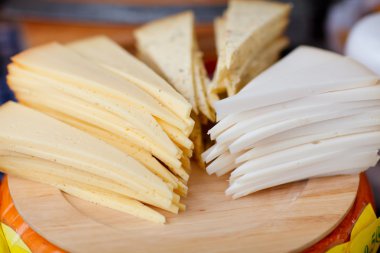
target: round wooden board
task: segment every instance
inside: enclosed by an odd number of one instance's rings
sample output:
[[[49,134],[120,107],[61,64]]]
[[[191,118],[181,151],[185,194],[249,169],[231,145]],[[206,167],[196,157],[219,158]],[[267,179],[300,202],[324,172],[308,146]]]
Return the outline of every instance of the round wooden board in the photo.
[[[123,252],[229,252],[282,252],[299,251],[315,243],[324,237],[339,224],[354,202],[359,182],[359,176],[340,176],[307,180],[270,189],[234,201],[223,194],[227,186],[227,178],[217,178],[195,169],[191,175],[189,196],[185,199],[188,209],[178,215],[166,214],[168,221],[165,225],[155,224],[69,196],[50,186],[9,176],[9,188],[17,210],[34,230],[52,243],[70,252],[110,252],[114,253]]]

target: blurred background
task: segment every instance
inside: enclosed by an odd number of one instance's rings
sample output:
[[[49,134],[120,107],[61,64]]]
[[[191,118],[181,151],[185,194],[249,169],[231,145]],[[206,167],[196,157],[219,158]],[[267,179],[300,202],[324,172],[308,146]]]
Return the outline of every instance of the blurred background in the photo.
[[[184,1],[168,0],[155,1],[151,0],[111,0],[105,1],[91,0],[0,0],[0,103],[14,98],[5,81],[6,67],[10,57],[25,48],[52,41],[65,42],[94,35],[103,34],[110,37],[129,50],[134,52],[132,32],[134,28],[148,21],[189,9],[193,10],[197,18],[197,35],[200,46],[204,53],[204,58],[211,74],[216,61],[213,34],[213,19],[222,14],[226,6],[226,0],[188,0]],[[291,2],[293,6],[290,25],[287,33],[290,38],[291,44],[286,53],[301,44],[312,45],[343,53],[348,34],[355,23],[363,17],[371,13],[380,12],[380,0],[294,0],[282,2]],[[380,211],[380,168],[376,167],[371,169],[367,172],[373,187],[373,191],[377,200],[377,210]],[[379,50],[373,53],[380,59],[380,45]],[[379,24],[377,32],[380,33],[380,22]]]

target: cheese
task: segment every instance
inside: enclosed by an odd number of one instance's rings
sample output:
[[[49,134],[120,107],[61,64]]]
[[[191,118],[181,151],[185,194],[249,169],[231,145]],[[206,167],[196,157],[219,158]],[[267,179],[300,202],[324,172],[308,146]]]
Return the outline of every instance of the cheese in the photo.
[[[189,122],[191,109],[191,105],[163,79],[143,63],[134,57],[116,43],[104,36],[95,37],[77,41],[67,44],[69,48],[74,50],[88,59],[98,63],[102,66],[122,76],[131,82],[137,85],[157,99],[161,104],[165,105],[168,109],[173,111],[180,119],[185,121],[189,126],[193,123]]]
[[[137,40],[137,49],[157,68],[159,73],[181,94],[191,103],[195,112],[198,112],[196,101],[194,85],[194,79],[192,69],[192,52],[194,37],[194,18],[192,12],[185,12],[177,15],[154,21],[143,26],[135,31],[135,36]]]
[[[260,182],[253,182],[249,184],[244,185],[244,190],[239,190],[238,186],[231,188],[225,193],[229,195],[233,194],[233,198],[238,198],[263,189],[287,183],[317,176],[318,175],[322,175],[328,173],[332,167],[339,168],[335,173],[338,174],[352,173],[356,174],[361,172],[376,162],[378,158],[377,151],[365,151],[348,155],[345,159],[338,158],[327,161],[326,162],[314,163],[304,168],[301,173],[294,173],[278,174],[279,176],[274,179],[268,177],[264,183],[261,179]],[[306,160],[311,158],[305,158]]]
[[[293,118],[282,121],[278,123],[275,123],[266,127],[259,128],[252,132],[243,135],[235,140],[230,144],[229,149],[233,154],[238,152],[254,146],[256,142],[273,135],[287,130],[292,129],[313,123],[331,119],[339,118],[351,115],[362,113],[371,108],[372,107],[366,107],[364,108],[355,109],[349,110],[331,110],[331,112],[321,112],[311,113],[307,116],[302,117],[298,118]]]
[[[378,143],[378,139],[376,139],[380,134],[379,129],[377,131],[366,133],[362,133],[338,137],[331,139],[322,140],[317,143],[309,143],[273,153],[261,157],[254,160],[248,161],[238,166],[231,174],[231,179],[241,176],[247,172],[250,171],[260,170],[289,161],[296,161],[305,157],[307,157],[311,154],[318,154],[318,155],[341,151],[360,150],[368,148],[375,150]]]
[[[206,75],[206,72],[203,65],[200,52],[196,51],[193,54],[193,63],[194,79],[197,102],[197,108],[198,106],[200,112],[207,117],[207,119],[214,123],[215,120],[215,113],[211,110],[207,96],[206,92],[209,81]]]
[[[29,87],[29,91],[38,90],[41,92],[48,92],[54,94],[58,93],[58,96],[63,96],[66,94],[77,99],[88,101],[93,106],[87,108],[96,110],[96,107],[100,107],[99,109],[105,110],[109,113],[118,114],[118,116],[125,120],[120,126],[130,122],[128,129],[133,128],[133,131],[139,131],[141,135],[141,131],[150,138],[155,140],[159,144],[163,145],[170,154],[179,155],[177,147],[170,141],[168,137],[153,118],[148,114],[143,111],[134,109],[130,107],[123,107],[108,100],[102,97],[71,86],[59,81],[52,79],[36,75],[29,71],[24,70],[16,65],[11,64],[7,67],[10,73],[7,78],[9,85],[15,88],[20,86]],[[126,130],[124,134],[128,134]]]
[[[271,43],[260,53],[255,57],[251,58],[251,60],[247,61],[245,65],[240,66],[240,68],[230,74],[230,82],[229,86],[232,86],[228,95],[231,96],[236,94],[243,87],[250,81],[267,68],[273,64],[278,60],[280,53],[289,43],[287,37],[280,37]]]
[[[227,10],[223,16],[215,19],[214,25],[218,58],[216,69],[212,82],[208,91],[209,100],[212,105],[222,98],[234,95],[252,79],[263,71],[277,60],[279,53],[287,44],[286,38],[280,38],[288,24],[288,17],[290,10],[290,5],[281,3],[276,3],[265,1],[234,0],[229,2]]]
[[[362,108],[366,108],[374,106],[380,106],[380,100],[371,100],[367,101],[364,101],[338,104],[331,108],[331,104],[317,104],[313,105],[297,107],[286,108],[258,115],[257,116],[238,123],[231,127],[227,130],[217,137],[217,143],[226,143],[230,142],[244,134],[257,129],[290,119],[304,117],[309,116],[315,114],[312,112],[323,113],[331,113],[335,111],[352,110]]]
[[[280,103],[307,96],[340,90],[363,87],[375,84],[378,78],[372,73],[363,67],[349,59],[322,50],[309,47],[300,47],[287,56],[287,57],[253,80],[237,95],[215,103],[216,110],[220,119],[229,113],[235,113],[245,111],[270,105],[274,101]],[[255,103],[249,103],[249,101],[255,101]],[[253,88],[256,92],[251,92]]]
[[[376,164],[378,157],[377,151],[380,145],[380,82],[378,77],[362,66],[350,59],[325,51],[308,47],[300,47],[254,79],[237,94],[215,103],[219,123],[208,132],[216,143],[202,155],[208,164],[206,169],[209,174],[223,175],[230,172],[229,185],[226,194],[238,198],[271,187],[313,177],[358,173]],[[280,46],[276,48],[263,54],[262,62],[275,59]],[[255,65],[253,60],[251,67],[261,68],[259,62]],[[236,73],[236,84],[242,74]],[[249,69],[246,65],[240,70]]]
[[[163,162],[169,166],[178,167],[178,169],[181,165],[178,159],[169,154],[166,153],[162,146],[158,146],[138,134],[135,134],[131,131],[124,132],[126,128],[119,127],[124,124],[111,124],[110,122],[116,123],[119,121],[105,121],[108,123],[104,123],[104,120],[108,117],[101,117],[102,115],[101,111],[95,114],[87,113],[83,110],[74,111],[79,108],[75,106],[70,107],[68,100],[64,100],[46,95],[45,97],[43,91],[38,96],[34,95],[33,98],[30,93],[26,93],[18,89],[15,89],[17,99],[24,104],[41,111],[47,111],[51,110],[65,114],[69,114],[78,121],[83,121],[89,124],[98,124],[103,129],[110,129],[120,141],[128,142],[137,147],[155,155]],[[108,128],[107,125],[111,125]]]
[[[95,138],[87,134],[40,113],[17,104],[10,102],[0,107],[0,112],[1,134],[0,138],[2,147],[6,146],[9,150],[64,164],[70,166],[122,183],[145,194],[157,195],[157,193],[166,195],[171,199],[172,197],[168,187],[165,183],[135,160],[118,150]],[[103,154],[107,154],[106,158]]]
[[[25,51],[13,57],[12,61],[36,73],[47,76],[54,79],[57,79],[89,92],[106,96],[118,103],[122,105],[130,106],[131,110],[134,108],[138,108],[182,129],[188,128],[184,122],[178,121],[176,116],[164,107],[155,99],[140,88],[121,77],[87,60],[74,52],[59,44],[55,43],[49,44],[33,48]]]
[[[229,4],[226,14],[226,31],[227,33],[225,45],[226,55],[225,57],[226,67],[231,70],[240,65],[247,55],[254,55],[260,51],[261,47],[274,39],[278,34],[282,33],[283,27],[277,31],[275,28],[280,21],[286,18],[290,10],[290,5],[286,4],[261,1],[255,1],[233,0]]]
[[[220,17],[215,19],[214,24],[215,35],[216,47],[218,58],[216,68],[212,82],[213,82],[213,86],[212,87],[211,92],[216,92],[225,90],[227,88],[223,85],[224,83],[222,80],[226,77],[227,73],[225,63],[225,41],[226,39],[225,18]]]
[[[137,217],[155,222],[161,223],[165,223],[165,217],[150,208],[135,200],[105,189],[99,188],[100,185],[103,187],[106,182],[103,179],[100,184],[96,185],[86,184],[73,180],[78,177],[78,173],[70,173],[70,167],[64,167],[51,163],[38,161],[35,158],[27,159],[20,157],[6,157],[2,156],[0,163],[1,170],[12,175],[42,183],[46,183],[56,187],[61,190],[79,198],[98,204],[120,211],[133,215]],[[93,177],[91,175],[87,175],[87,180],[84,182],[92,181]],[[64,173],[56,173],[56,169],[64,171]]]

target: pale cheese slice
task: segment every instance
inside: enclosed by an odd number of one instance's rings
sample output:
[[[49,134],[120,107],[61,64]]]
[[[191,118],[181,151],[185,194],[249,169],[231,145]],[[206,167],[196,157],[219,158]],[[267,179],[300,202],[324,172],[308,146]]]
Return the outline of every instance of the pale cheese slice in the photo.
[[[320,49],[302,46],[295,50],[284,59],[275,64],[252,81],[236,95],[215,103],[215,106],[219,120],[228,114],[241,112],[271,105],[276,101],[276,103],[281,103],[299,98],[333,91],[357,88],[376,84],[378,77],[362,66],[355,62],[343,56]],[[255,100],[255,103],[250,102]]]
[[[174,187],[174,189],[178,188],[178,179],[171,173],[158,161],[148,152],[144,150],[137,146],[132,145],[128,142],[122,140],[115,135],[93,126],[72,118],[67,115],[53,111],[46,110],[44,112],[64,122],[88,133],[99,138],[104,141],[125,152],[132,157],[144,165],[155,174]]]
[[[135,160],[122,152],[111,146],[81,131],[43,114],[12,102],[9,102],[0,107],[0,123],[1,132],[0,134],[2,146],[6,145],[10,149],[17,144],[19,148],[36,156],[47,157],[53,160],[58,160],[85,170],[89,170],[102,176],[110,178],[117,181],[125,183],[133,189],[146,189],[148,194],[152,188],[163,194],[171,194],[165,183]]]
[[[110,131],[117,135],[119,139],[132,143],[140,148],[150,152],[159,158],[163,162],[169,166],[180,168],[181,165],[178,158],[165,152],[166,150],[159,145],[154,144],[139,134],[132,131],[125,131],[128,129],[123,127],[123,122],[111,115],[107,115],[93,107],[90,106],[91,110],[86,110],[87,104],[75,103],[71,100],[65,99],[61,96],[54,96],[50,93],[47,93],[42,90],[32,92],[27,89],[12,87],[16,94],[17,99],[24,104],[41,111],[48,109],[71,115],[79,121],[84,121],[90,124],[96,125],[103,129]]]
[[[80,56],[73,51],[57,43],[52,43],[33,48],[25,51],[13,57],[12,61],[30,70],[53,79],[57,79],[93,93],[109,97],[118,103],[130,105],[131,110],[134,108],[139,108],[181,129],[190,128],[182,121],[178,121],[177,117],[154,98],[136,85],[117,75]]]
[[[218,58],[216,67],[214,75],[212,82],[212,86],[210,90],[210,92],[215,93],[223,91],[226,89],[225,83],[222,80],[226,77],[227,73],[227,70],[225,64],[225,49],[226,31],[225,26],[226,20],[225,22],[225,17],[220,17],[215,19],[214,24],[215,37],[216,45],[216,49]]]
[[[24,70],[16,65],[12,64],[7,67],[10,74],[7,78],[9,85],[13,88],[22,87],[30,92],[37,91],[36,93],[46,93],[48,90],[52,95],[57,94],[59,100],[66,95],[67,95],[66,99],[77,100],[77,101],[82,100],[93,106],[88,109],[97,109],[102,110],[102,114],[107,113],[114,118],[118,116],[123,120],[121,123],[119,119],[114,120],[120,123],[119,127],[131,122],[125,130],[131,129],[137,133],[143,131],[142,133],[156,141],[156,145],[164,147],[166,152],[169,154],[180,157],[180,153],[178,149],[169,139],[163,130],[158,126],[156,121],[147,114],[141,111],[139,115],[134,114],[129,110],[125,108],[121,108],[107,100],[90,93],[68,85],[64,83],[34,74],[32,72]],[[122,135],[129,135],[133,132],[122,130]],[[74,110],[72,113],[81,113]],[[104,123],[99,125],[104,128]],[[49,99],[48,95],[45,99]],[[64,102],[61,106],[65,106]],[[48,104],[45,106],[53,106]],[[111,120],[108,124],[112,122]]]
[[[104,36],[98,36],[86,39],[85,39],[67,44],[68,47],[87,58],[98,63],[102,66],[124,77],[128,80],[134,83],[157,99],[161,103],[171,110],[181,119],[192,125],[187,121],[190,119],[191,105],[186,101],[182,95],[175,91],[173,87],[153,71],[147,66],[110,39]]]
[[[225,48],[226,52],[225,61],[226,67],[231,71],[239,67],[240,64],[245,61],[247,55],[253,56],[260,52],[261,48],[266,45],[276,37],[283,32],[283,28],[275,30],[276,25],[282,20],[286,20],[291,8],[289,4],[270,2],[266,1],[231,0],[226,13],[226,31]]]
[[[287,46],[289,42],[286,37],[280,37],[271,43],[260,53],[256,56],[251,58],[251,60],[247,61],[246,64],[241,66],[238,71],[235,71],[230,74],[229,77],[230,82],[229,83],[230,89],[226,89],[229,91],[228,96],[236,95],[235,94],[250,81],[259,74],[274,63],[278,58],[282,50]]]
[[[124,190],[122,186],[116,185],[101,178],[97,178],[90,174],[80,173],[69,167],[60,165],[47,161],[40,160],[35,158],[19,155],[5,156],[1,155],[0,166],[1,170],[8,174],[19,177],[51,185],[74,196],[78,197],[85,200],[90,201],[84,194],[79,194],[79,188],[82,193],[88,192],[92,192],[91,198],[91,202],[112,202],[115,204],[102,204],[105,206],[120,211],[128,213],[137,217],[162,223],[165,219],[162,215],[146,206],[136,200],[127,197],[123,194]],[[77,189],[75,192],[71,191],[67,191],[67,189]],[[120,204],[115,206],[116,202]],[[118,208],[114,207],[121,206]]]
[[[202,60],[202,56],[200,52],[196,50],[194,50],[193,57],[193,61],[194,81],[195,89],[197,96],[197,106],[200,112],[205,116],[212,122],[215,122],[215,113],[211,110],[207,96],[206,90],[207,90],[206,86],[210,83],[206,75],[206,73]]]
[[[186,12],[154,21],[143,26],[135,31],[135,36],[137,40],[137,47],[144,60],[148,59],[147,63],[153,66],[171,85],[191,103],[195,112],[199,112],[196,105],[196,96],[193,83],[194,79],[192,69],[192,52],[194,37],[194,15],[190,12]]]

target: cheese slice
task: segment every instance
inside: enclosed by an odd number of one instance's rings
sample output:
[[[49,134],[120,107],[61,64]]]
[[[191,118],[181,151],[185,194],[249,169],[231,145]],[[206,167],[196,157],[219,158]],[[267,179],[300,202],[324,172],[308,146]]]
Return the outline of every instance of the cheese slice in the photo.
[[[97,96],[79,89],[51,79],[39,76],[24,70],[12,64],[8,68],[10,75],[7,77],[9,85],[14,89],[21,88],[30,93],[34,91],[35,95],[39,96],[43,93],[50,93],[51,95],[37,102],[41,104],[43,100],[51,100],[51,96],[56,95],[58,100],[67,99],[69,104],[72,101],[77,103],[84,102],[89,104],[85,107],[89,110],[102,110],[99,114],[106,115],[101,120],[106,120],[107,116],[116,120],[107,119],[108,122],[97,124],[103,128],[107,125],[112,124],[119,128],[129,122],[131,122],[125,130],[121,130],[121,136],[130,135],[134,133],[141,133],[144,138],[142,142],[146,142],[146,139],[152,139],[156,145],[163,147],[165,152],[180,157],[180,151],[169,139],[167,135],[150,115],[140,111],[140,115],[132,114],[128,108],[123,108]],[[67,107],[66,103],[60,104],[53,101],[53,104],[46,103],[46,106],[52,106],[56,103],[58,107]],[[85,111],[78,112],[74,109],[71,113],[76,114],[85,113]],[[26,99],[33,99],[31,96]],[[121,118],[117,120],[118,115]],[[97,116],[96,114],[89,116]],[[134,144],[139,145],[139,143]]]
[[[10,102],[0,107],[1,135],[0,139],[2,146],[6,145],[9,149],[17,147],[17,150],[22,150],[30,155],[52,160],[60,161],[68,165],[72,166],[98,174],[129,185],[133,189],[144,189],[148,193],[152,189],[163,194],[170,196],[170,191],[165,183],[135,160],[120,151],[89,135],[52,118],[30,109],[12,102]],[[106,158],[103,154],[107,154]]]
[[[264,50],[255,57],[253,57],[243,65],[236,71],[230,73],[229,78],[230,82],[229,83],[230,89],[226,89],[229,91],[228,96],[231,96],[235,94],[250,81],[259,74],[278,60],[280,53],[289,43],[287,37],[280,37],[274,41],[269,44]]]
[[[148,64],[153,65],[153,68],[158,70],[158,73],[162,75],[171,85],[191,103],[195,112],[198,112],[196,97],[194,86],[194,80],[192,68],[192,53],[194,37],[194,15],[190,12],[185,12],[149,23],[134,31],[137,42],[137,48],[145,60],[148,59]]]
[[[214,75],[212,82],[213,84],[211,90],[211,92],[219,92],[225,90],[226,88],[223,81],[221,80],[225,79],[225,78],[227,74],[227,70],[225,64],[225,44],[226,38],[225,17],[220,17],[215,19],[214,24],[215,35],[216,47],[218,58],[216,67]]]
[[[217,114],[220,119],[228,114],[240,112],[271,105],[274,101],[280,103],[303,97],[340,90],[357,88],[375,84],[378,78],[371,72],[352,60],[336,54],[319,49],[308,47],[300,47],[286,57],[253,80],[235,96],[216,102],[215,106]],[[248,102],[255,101],[255,103]]]
[[[274,169],[280,169],[288,166],[287,172],[273,174],[262,177],[256,177],[258,180],[253,180],[246,184],[242,184],[238,182],[234,183],[226,192],[226,194],[230,195],[234,198],[238,198],[263,189],[274,186],[318,176],[319,175],[328,174],[330,175],[359,173],[363,171],[374,164],[378,159],[377,151],[368,151],[366,150],[362,152],[351,153],[343,160],[338,157],[344,155],[341,153],[335,153],[336,155],[325,161],[319,162],[315,162],[318,160],[318,156],[308,157],[301,161],[288,163]],[[340,168],[333,173],[329,172],[332,168]],[[305,164],[302,170],[296,173],[299,168],[299,166]]]
[[[168,109],[173,111],[180,119],[190,125],[193,123],[190,120],[191,105],[162,78],[140,61],[110,39],[104,36],[98,36],[66,44],[69,48],[74,50],[78,53],[89,59],[98,63],[102,66],[122,76],[131,82],[137,85],[144,90],[157,99],[161,104],[165,105]]]
[[[208,79],[206,75],[206,72],[202,61],[202,57],[200,52],[196,50],[193,54],[193,63],[194,79],[195,87],[197,102],[197,106],[202,114],[207,117],[207,119],[211,121],[211,122],[215,122],[215,114],[211,109],[209,104],[209,100],[207,99],[207,95],[206,91],[210,81]]]
[[[153,154],[166,164],[173,167],[179,168],[181,165],[179,161],[175,156],[168,154],[164,148],[151,142],[142,136],[132,131],[125,131],[129,129],[123,127],[123,122],[116,118],[103,113],[95,108],[91,107],[93,110],[84,110],[88,107],[79,103],[72,104],[70,100],[62,98],[62,96],[54,96],[50,93],[46,93],[42,91],[37,94],[33,94],[33,92],[23,90],[19,88],[13,88],[16,93],[16,97],[20,102],[38,110],[43,111],[50,110],[71,115],[75,119],[78,121],[83,121],[93,125],[97,125],[102,129],[110,131],[122,141],[125,141],[134,145],[140,149],[144,150]]]
[[[279,59],[281,51],[289,45],[289,39],[283,36],[274,41],[269,45],[265,49],[262,53],[260,53],[257,59],[252,59],[247,68],[241,76],[242,85],[240,86],[244,86],[248,83],[259,74],[275,63]]]
[[[77,54],[73,51],[57,43],[51,43],[45,45],[33,48],[25,51],[13,57],[12,61],[32,71],[51,78],[60,80],[80,88],[96,94],[100,94],[116,101],[121,104],[126,104],[133,108],[138,108],[166,121],[181,129],[185,129],[189,127],[183,122],[179,120],[174,114],[164,107],[155,99],[139,87],[123,78],[101,67],[94,63],[89,61]]]
[[[291,7],[289,4],[278,3],[263,1],[231,0],[226,13],[226,25],[225,23],[227,33],[225,41],[226,50],[225,63],[228,70],[232,71],[245,61],[247,55],[252,56],[260,52],[261,48],[266,45],[276,37],[283,32],[283,28],[275,29],[279,21],[286,19],[290,11]]]
[[[1,160],[0,164],[1,170],[9,174],[30,180],[52,185],[70,194],[78,197],[82,199],[106,206],[107,207],[131,214],[138,217],[157,222],[162,223],[166,220],[162,215],[139,202],[139,201],[129,198],[115,192],[101,188],[108,181],[102,180],[97,185],[85,184],[89,179],[92,180],[93,176],[89,175],[85,175],[88,179],[84,181],[77,181],[78,176],[77,172],[73,173],[73,169],[55,164],[47,161],[40,161],[35,158],[22,156],[14,156],[10,157],[6,156],[1,156]],[[87,196],[91,191],[91,201]],[[113,186],[110,184],[112,189],[118,185]],[[112,202],[115,204],[104,203],[106,202]]]

